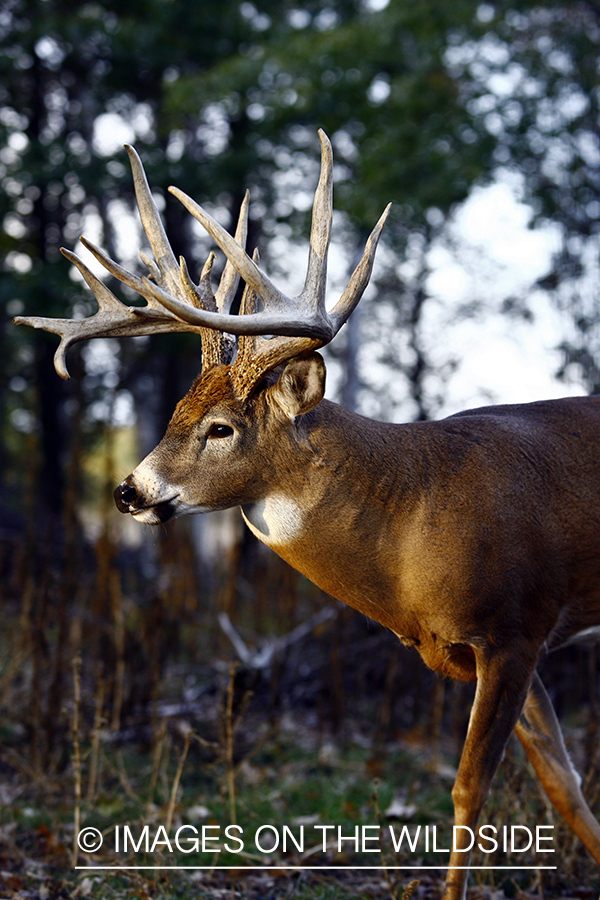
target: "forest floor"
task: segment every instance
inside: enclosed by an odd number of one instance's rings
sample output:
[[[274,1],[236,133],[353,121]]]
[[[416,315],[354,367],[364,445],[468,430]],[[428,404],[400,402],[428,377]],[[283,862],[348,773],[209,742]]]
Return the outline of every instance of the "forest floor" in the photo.
[[[146,725],[132,721],[119,733],[99,728],[80,741],[73,731],[70,759],[53,759],[34,771],[16,729],[4,722],[4,747],[0,759],[0,900],[57,900],[61,898],[164,900],[237,900],[344,900],[348,898],[432,900],[441,896],[443,868],[452,834],[452,750],[440,742],[433,745],[419,731],[376,746],[361,722],[346,721],[340,733],[332,734],[310,711],[299,717],[286,712],[274,722],[254,713],[251,702],[235,709],[231,690],[217,696],[207,692],[185,710],[163,708],[150,740]],[[494,852],[477,852],[474,865],[529,867],[473,869],[468,900],[564,897],[595,900],[600,890],[600,877],[579,843],[556,821],[515,742],[507,753],[481,820],[495,827],[500,847]],[[550,836],[554,853],[502,850],[501,829],[517,825],[515,845],[522,848],[528,833]],[[404,829],[401,847],[394,849]]]

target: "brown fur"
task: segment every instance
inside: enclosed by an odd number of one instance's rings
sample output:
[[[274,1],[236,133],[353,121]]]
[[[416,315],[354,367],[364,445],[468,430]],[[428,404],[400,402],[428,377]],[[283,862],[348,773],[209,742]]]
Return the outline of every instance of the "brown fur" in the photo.
[[[188,429],[203,418],[207,411],[219,404],[225,403],[229,404],[234,408],[243,408],[232,386],[231,366],[219,366],[209,367],[198,376],[187,393],[177,405],[174,412],[169,425],[169,429],[184,431]]]

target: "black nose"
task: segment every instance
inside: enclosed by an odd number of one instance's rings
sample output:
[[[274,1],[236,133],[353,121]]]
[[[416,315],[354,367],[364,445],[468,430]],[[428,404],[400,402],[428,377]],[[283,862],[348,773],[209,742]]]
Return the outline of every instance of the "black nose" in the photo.
[[[117,508],[123,513],[129,513],[130,509],[130,505],[135,503],[138,497],[137,489],[127,479],[118,485],[113,494]]]

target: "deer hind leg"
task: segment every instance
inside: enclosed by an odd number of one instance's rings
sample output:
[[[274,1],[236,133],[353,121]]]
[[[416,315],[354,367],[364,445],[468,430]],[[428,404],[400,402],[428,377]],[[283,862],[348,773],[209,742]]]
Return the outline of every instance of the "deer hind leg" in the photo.
[[[515,727],[515,732],[552,804],[581,840],[596,861],[600,866],[600,825],[592,814],[580,790],[580,779],[573,767],[567,752],[559,724],[551,702],[539,677],[536,672],[533,679],[519,719]]]

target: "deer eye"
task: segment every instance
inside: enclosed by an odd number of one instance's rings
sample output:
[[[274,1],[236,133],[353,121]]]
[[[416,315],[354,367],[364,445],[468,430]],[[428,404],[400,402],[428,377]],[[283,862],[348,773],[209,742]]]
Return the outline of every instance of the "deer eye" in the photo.
[[[229,425],[219,424],[213,424],[210,429],[207,435],[208,438],[225,438],[231,436],[233,433],[233,429]]]

